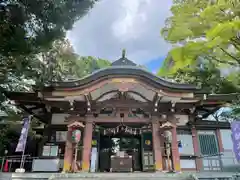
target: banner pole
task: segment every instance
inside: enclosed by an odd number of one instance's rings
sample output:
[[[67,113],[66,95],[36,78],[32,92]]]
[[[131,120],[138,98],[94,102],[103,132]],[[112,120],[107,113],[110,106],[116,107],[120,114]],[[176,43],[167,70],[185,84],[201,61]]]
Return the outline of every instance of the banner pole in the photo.
[[[26,143],[24,143],[24,147],[22,153],[21,161],[20,165],[20,169],[22,169],[24,167],[24,163],[25,159],[24,160],[25,153],[25,149],[26,147],[28,134],[31,122],[32,115],[31,115],[28,117],[29,121],[28,119],[29,123],[29,126],[26,133],[27,137],[26,138]]]
[[[20,169],[22,169],[24,165],[23,166],[24,162],[23,164],[24,159],[25,149],[25,147],[24,147],[21,158]]]

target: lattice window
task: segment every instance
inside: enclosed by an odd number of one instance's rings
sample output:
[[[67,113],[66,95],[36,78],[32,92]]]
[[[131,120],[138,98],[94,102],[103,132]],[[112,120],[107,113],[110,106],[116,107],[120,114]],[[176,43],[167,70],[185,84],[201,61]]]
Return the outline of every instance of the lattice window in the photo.
[[[199,140],[199,143],[202,156],[203,155],[208,155],[213,156],[218,154],[219,153],[217,141],[216,136],[214,133],[200,133],[198,136]]]

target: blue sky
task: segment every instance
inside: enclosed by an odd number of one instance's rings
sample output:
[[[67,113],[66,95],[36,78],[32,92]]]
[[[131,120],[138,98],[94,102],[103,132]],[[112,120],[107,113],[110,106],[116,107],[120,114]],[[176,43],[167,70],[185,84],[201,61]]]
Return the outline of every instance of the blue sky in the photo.
[[[100,0],[88,14],[75,23],[74,28],[66,34],[72,44],[76,52],[77,53],[82,56],[92,56],[106,59],[113,61],[120,57],[122,49],[126,49],[127,58],[138,64],[144,65],[149,68],[150,71],[155,72],[158,70],[161,65],[162,61],[171,47],[161,36],[160,31],[164,27],[165,19],[171,15],[170,8],[172,4],[172,0]]]
[[[156,74],[161,66],[162,66],[163,62],[165,58],[166,57],[158,57],[160,58],[153,59],[146,63],[145,66],[152,72]]]

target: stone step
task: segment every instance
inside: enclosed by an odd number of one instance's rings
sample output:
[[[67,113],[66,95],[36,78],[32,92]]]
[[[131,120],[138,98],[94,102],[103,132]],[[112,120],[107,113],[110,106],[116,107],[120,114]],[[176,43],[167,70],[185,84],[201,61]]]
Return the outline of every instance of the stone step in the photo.
[[[0,180],[49,180],[56,180],[54,179],[63,180],[67,179],[76,180],[88,179],[91,180],[93,179],[98,180],[123,180],[127,179],[132,180],[139,180],[137,179],[144,180],[166,180],[164,179],[173,180],[186,180],[188,176],[187,174],[177,174],[157,173],[78,173],[74,174],[50,173],[0,173]]]
[[[222,173],[218,172],[220,173],[184,173],[180,174],[174,173],[176,174],[164,173],[79,173],[73,174],[51,173],[0,173],[0,180],[87,180],[85,179],[92,180],[195,180],[194,177],[198,177],[199,180],[232,180],[233,174],[234,173]]]

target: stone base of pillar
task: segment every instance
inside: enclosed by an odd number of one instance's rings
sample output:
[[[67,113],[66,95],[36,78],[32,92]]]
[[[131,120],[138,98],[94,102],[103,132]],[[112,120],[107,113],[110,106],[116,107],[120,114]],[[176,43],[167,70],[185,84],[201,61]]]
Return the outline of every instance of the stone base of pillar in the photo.
[[[155,171],[162,171],[163,169],[162,165],[162,161],[157,161],[159,162],[155,162]]]
[[[71,171],[71,164],[70,164],[66,162],[64,162],[63,171],[61,172],[67,173]]]
[[[181,172],[181,168],[180,163],[176,163],[174,167],[175,171],[174,169],[174,172]]]
[[[82,167],[81,171],[84,172],[89,172],[90,168],[90,166],[89,162],[82,162]]]

